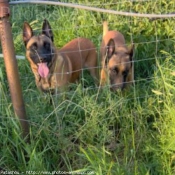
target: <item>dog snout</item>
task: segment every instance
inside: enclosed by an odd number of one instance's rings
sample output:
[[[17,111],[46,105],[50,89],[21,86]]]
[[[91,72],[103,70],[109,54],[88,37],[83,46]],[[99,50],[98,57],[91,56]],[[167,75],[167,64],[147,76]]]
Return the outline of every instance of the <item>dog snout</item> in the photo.
[[[118,85],[111,85],[110,90],[114,92],[114,91],[123,90],[123,87]]]
[[[120,89],[121,90],[123,90],[125,85],[124,80],[123,82],[123,77],[121,76],[115,77],[117,76],[113,77],[115,76],[110,76],[110,87],[111,91],[116,91]]]
[[[48,56],[44,55],[41,54],[39,58],[40,62],[48,62],[50,60]]]
[[[121,82],[120,83],[118,82],[116,83],[111,83],[110,88],[111,91],[115,91],[122,90],[125,88],[125,83]]]

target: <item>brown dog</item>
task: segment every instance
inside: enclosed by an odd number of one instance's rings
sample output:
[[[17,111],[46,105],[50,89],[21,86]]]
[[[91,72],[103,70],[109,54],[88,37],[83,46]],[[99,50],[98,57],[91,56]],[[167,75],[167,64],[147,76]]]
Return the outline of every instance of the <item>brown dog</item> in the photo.
[[[89,69],[91,75],[95,78],[97,78],[96,68],[97,64],[97,56],[96,49],[93,43],[89,39],[83,38],[78,38],[71,41],[58,51],[58,49],[54,47],[53,42],[53,35],[52,30],[48,21],[44,19],[42,30],[42,34],[37,36],[33,35],[33,31],[29,24],[25,22],[23,28],[23,40],[26,47],[26,56],[30,64],[32,70],[34,74],[37,87],[43,91],[54,90],[52,89],[63,88],[70,83],[75,83],[79,78],[83,68],[86,67]]]
[[[100,53],[102,69],[101,70],[101,76],[100,85],[103,86],[108,83],[110,84],[110,88],[114,91],[118,89],[123,89],[130,84],[132,84],[134,77],[133,55],[134,46],[133,44],[131,48],[130,49],[126,47],[124,36],[119,32],[117,31],[108,31],[108,25],[106,21],[103,24],[103,39],[101,44]]]

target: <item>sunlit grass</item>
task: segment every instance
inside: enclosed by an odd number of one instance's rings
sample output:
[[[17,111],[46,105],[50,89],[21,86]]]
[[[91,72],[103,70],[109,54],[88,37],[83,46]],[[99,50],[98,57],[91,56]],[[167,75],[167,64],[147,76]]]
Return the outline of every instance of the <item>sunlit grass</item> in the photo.
[[[135,44],[135,85],[131,87],[128,91],[112,93],[107,86],[100,91],[94,84],[93,81],[89,75],[85,73],[80,83],[71,86],[71,90],[62,95],[52,96],[40,92],[36,87],[33,75],[27,60],[18,60],[20,77],[27,114],[30,125],[30,144],[20,138],[21,132],[18,120],[14,115],[10,97],[3,59],[0,60],[0,130],[1,134],[0,145],[0,169],[5,170],[15,170],[20,172],[31,171],[71,171],[75,173],[86,172],[92,172],[98,175],[106,174],[111,175],[115,174],[120,175],[171,175],[175,173],[175,158],[174,154],[175,148],[175,112],[174,108],[175,98],[175,80],[174,41],[175,37],[174,32],[175,24],[174,19],[150,21],[149,19],[133,18],[74,9],[61,7],[41,5],[17,5],[11,7],[13,13],[11,19],[16,53],[19,55],[25,55],[25,49],[22,40],[22,27],[24,21],[28,21],[35,30],[36,34],[40,32],[43,20],[47,17],[53,29],[55,40],[55,45],[59,48],[72,39],[81,36],[89,38],[94,42],[98,51],[100,45],[102,34],[102,24],[103,20],[108,20],[110,29],[119,30],[124,34],[128,45],[133,41]],[[121,1],[117,3],[113,1],[98,4],[94,2],[79,0],[78,3],[85,4],[91,3],[95,4],[99,7],[125,11],[133,11],[143,13],[163,13],[173,12],[175,5],[174,1],[159,1],[129,2]]]

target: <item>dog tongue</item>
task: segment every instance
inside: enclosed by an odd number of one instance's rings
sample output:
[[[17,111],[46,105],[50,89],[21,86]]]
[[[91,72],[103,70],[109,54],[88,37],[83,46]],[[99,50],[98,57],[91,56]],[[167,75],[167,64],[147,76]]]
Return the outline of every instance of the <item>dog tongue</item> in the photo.
[[[38,66],[38,73],[39,73],[41,77],[46,78],[49,72],[49,67],[48,69],[47,63],[39,63]]]

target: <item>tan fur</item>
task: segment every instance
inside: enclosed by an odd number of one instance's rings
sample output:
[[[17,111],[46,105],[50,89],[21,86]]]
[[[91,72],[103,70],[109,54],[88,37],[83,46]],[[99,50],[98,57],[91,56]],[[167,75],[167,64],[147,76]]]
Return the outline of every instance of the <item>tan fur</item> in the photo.
[[[32,39],[27,45],[27,49],[26,55],[30,63],[31,67],[32,70],[35,76],[35,79],[37,87],[43,91],[54,90],[52,89],[60,88],[60,89],[65,87],[66,86],[70,83],[75,83],[79,78],[83,68],[86,67],[89,69],[90,73],[94,78],[95,79],[97,79],[97,73],[96,69],[97,63],[97,56],[96,49],[94,45],[89,39],[83,38],[78,38],[74,39],[68,43],[62,48],[59,50],[55,48],[56,52],[54,56],[50,67],[49,76],[45,78],[41,78],[38,73],[37,69],[38,69],[36,64],[34,64],[30,58],[29,54],[30,50],[30,45],[34,42],[38,42],[37,38]],[[47,40],[47,37],[43,38]]]
[[[126,45],[124,36],[119,32],[117,31],[108,31],[108,25],[106,21],[103,24],[103,39],[101,45],[100,51],[101,65],[102,67],[101,72],[100,85],[103,86],[109,83],[111,86],[111,90],[116,90],[120,88],[124,89],[123,88],[124,86],[127,86],[133,82],[134,78],[134,67],[130,60],[130,55],[133,51],[133,46],[130,48],[129,49]],[[112,56],[107,63],[107,65],[105,64],[105,60],[107,56],[106,54],[107,52],[107,46],[111,38],[113,40],[115,44],[115,54],[112,55]],[[123,74],[124,74],[127,69],[127,72],[126,83],[124,82],[123,81]],[[116,65],[117,73],[111,71]]]

